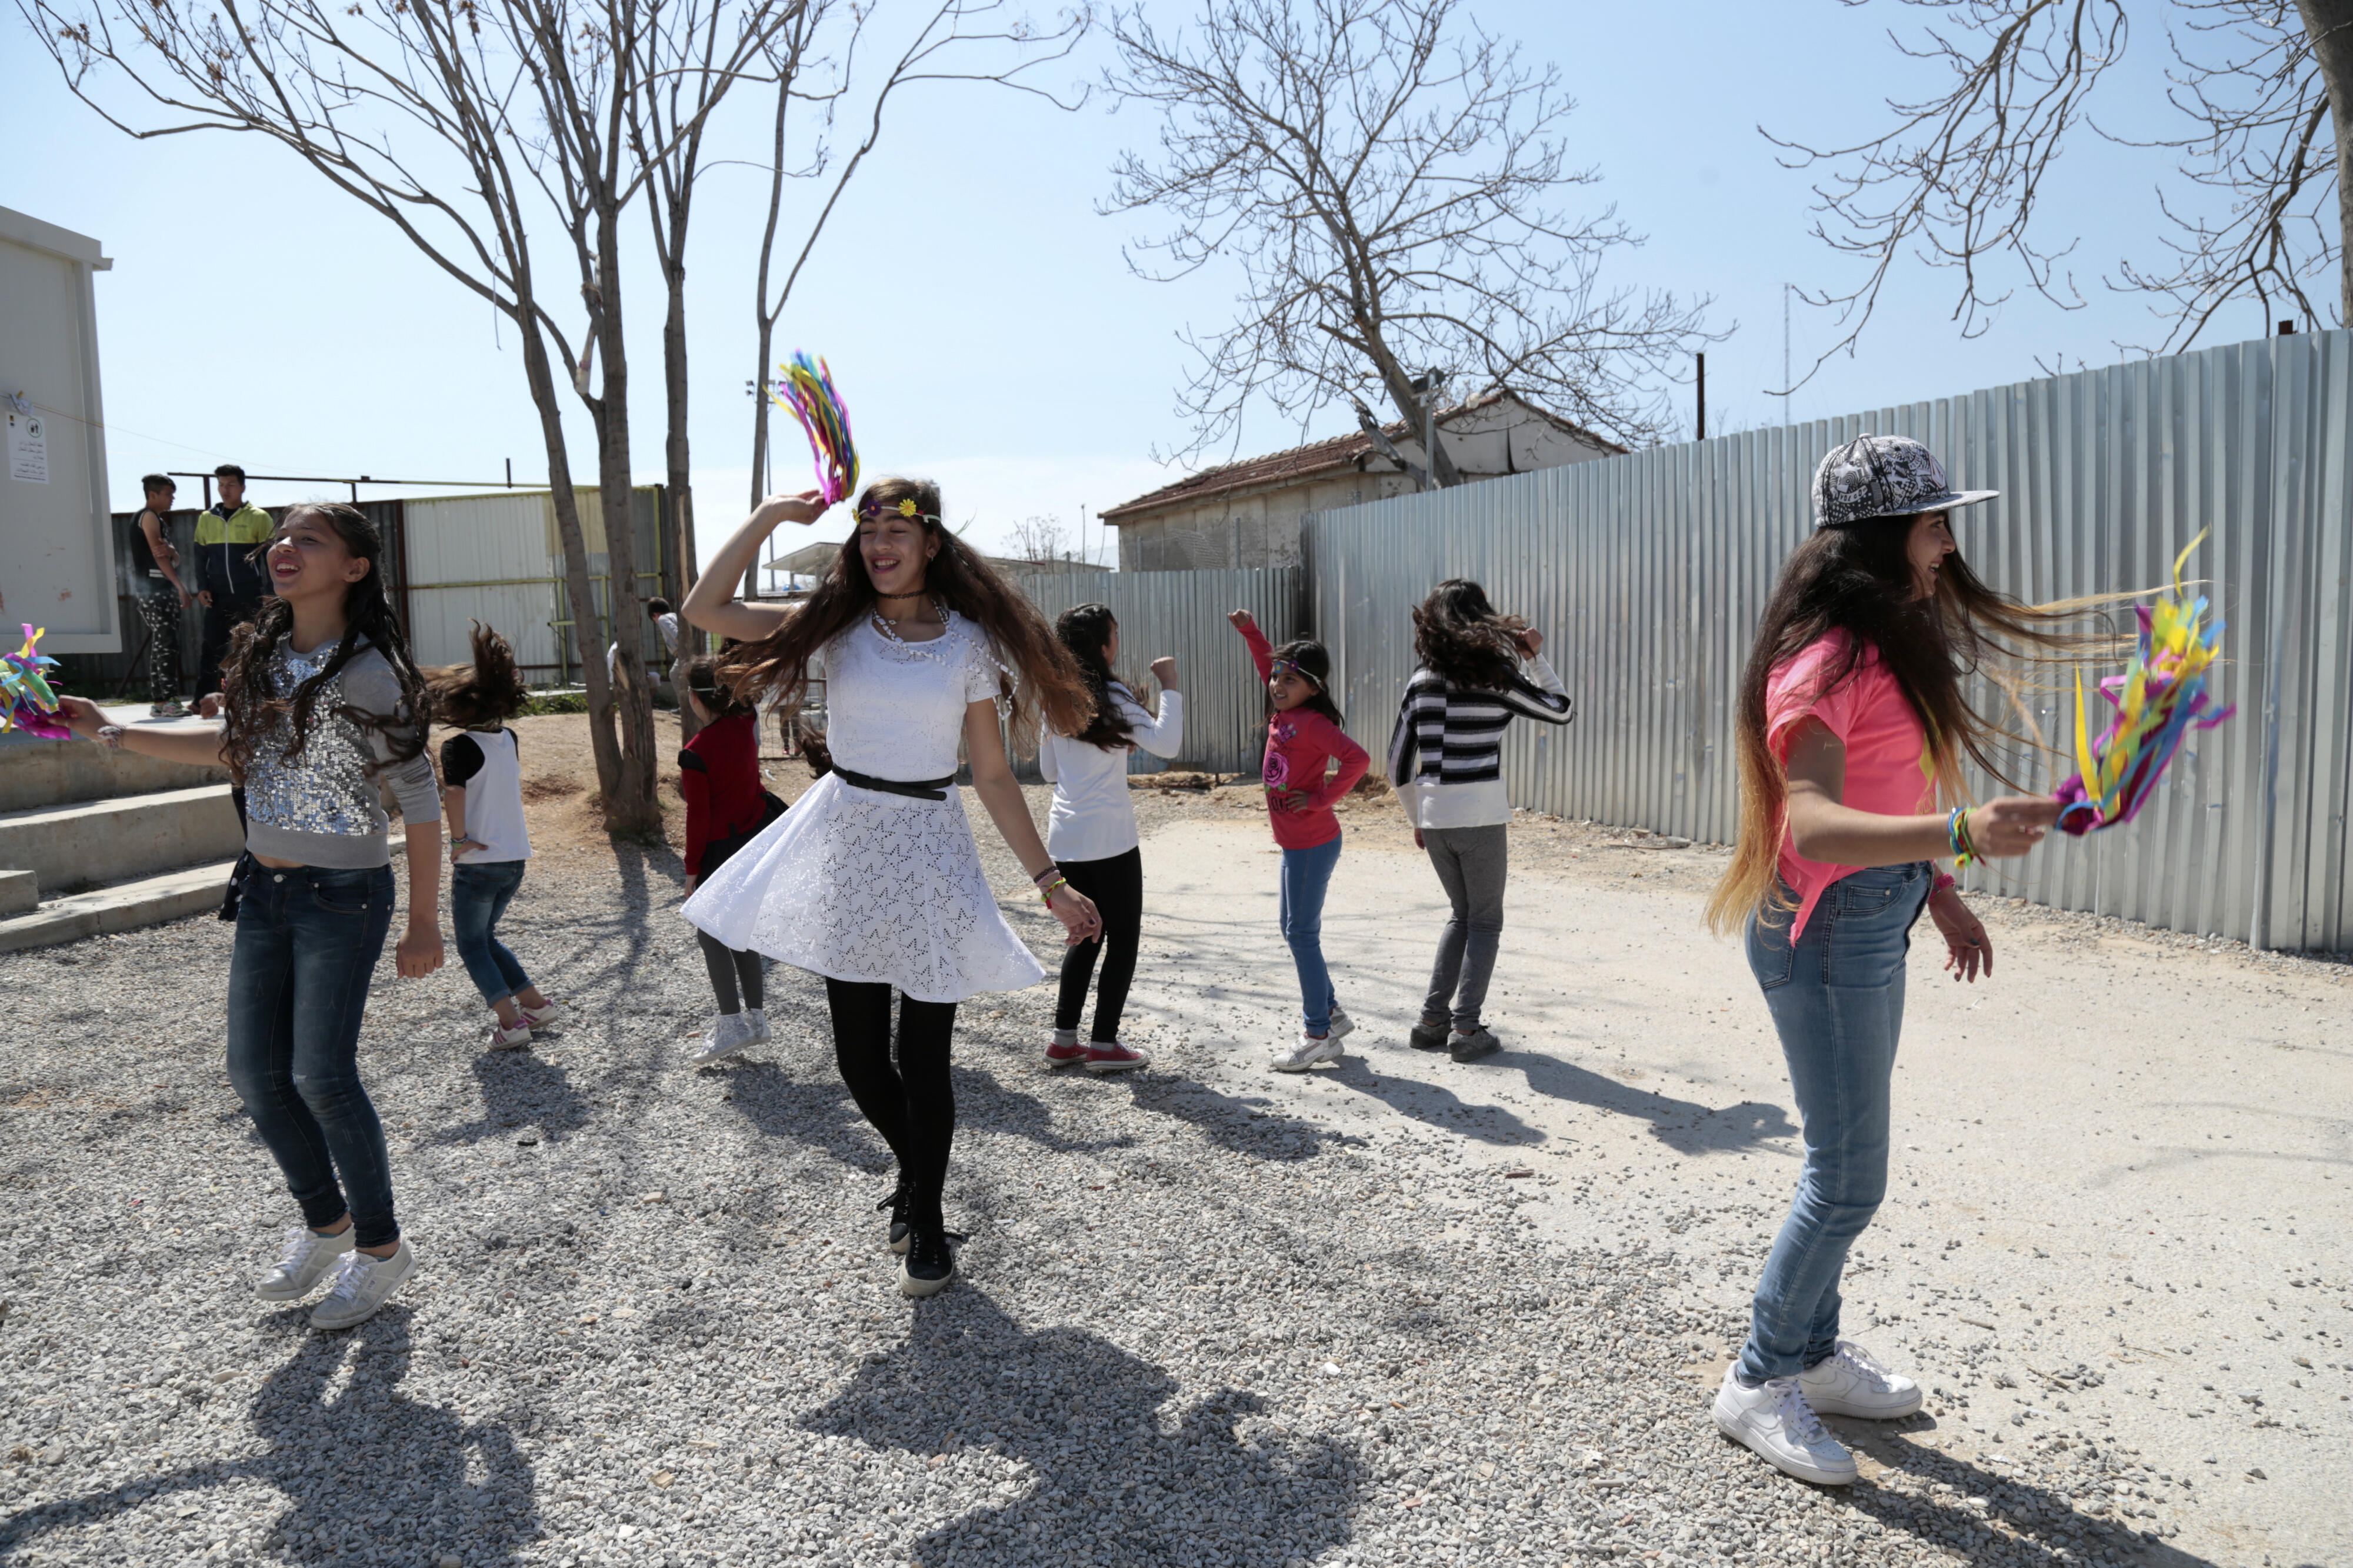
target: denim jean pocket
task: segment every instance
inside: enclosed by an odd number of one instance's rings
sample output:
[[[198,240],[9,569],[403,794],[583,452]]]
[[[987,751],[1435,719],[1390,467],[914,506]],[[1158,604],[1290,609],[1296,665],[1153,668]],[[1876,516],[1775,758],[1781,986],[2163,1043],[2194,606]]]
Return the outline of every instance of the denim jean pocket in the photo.
[[[340,915],[359,915],[367,913],[380,900],[389,900],[390,886],[379,886],[379,881],[389,883],[389,868],[360,869],[311,869],[310,879],[314,905],[323,911]]]
[[[1793,978],[1795,960],[1794,910],[1767,909],[1751,916],[1746,933],[1746,956],[1753,974],[1762,990],[1769,991],[1788,984]]]
[[[1916,880],[1916,873],[1912,866],[1873,868],[1851,875],[1837,882],[1838,910],[1843,913],[1870,914],[1886,911]]]

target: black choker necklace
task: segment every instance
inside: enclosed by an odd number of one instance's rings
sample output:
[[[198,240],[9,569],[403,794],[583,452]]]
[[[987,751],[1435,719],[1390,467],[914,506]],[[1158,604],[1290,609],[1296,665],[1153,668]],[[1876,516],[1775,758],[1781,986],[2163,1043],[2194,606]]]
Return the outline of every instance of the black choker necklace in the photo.
[[[924,599],[927,595],[923,591],[919,591],[914,593],[901,595],[876,594],[879,601],[919,601]]]

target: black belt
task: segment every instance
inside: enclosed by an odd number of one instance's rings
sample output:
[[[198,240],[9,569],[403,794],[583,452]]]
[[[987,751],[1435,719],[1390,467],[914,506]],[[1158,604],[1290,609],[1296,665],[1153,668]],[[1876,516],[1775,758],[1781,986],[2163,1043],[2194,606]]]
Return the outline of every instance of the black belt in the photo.
[[[837,765],[831,771],[845,783],[859,788],[930,801],[943,801],[947,798],[946,792],[955,783],[954,775],[932,781],[908,782],[883,779],[863,774]]]

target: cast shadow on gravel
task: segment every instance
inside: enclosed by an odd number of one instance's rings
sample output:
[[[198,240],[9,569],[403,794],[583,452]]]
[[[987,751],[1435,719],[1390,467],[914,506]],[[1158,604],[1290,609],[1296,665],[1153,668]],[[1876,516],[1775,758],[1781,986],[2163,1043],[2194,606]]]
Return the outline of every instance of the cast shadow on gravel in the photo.
[[[1554,1058],[1525,1050],[1505,1050],[1479,1065],[1519,1068],[1531,1089],[1546,1096],[1650,1121],[1650,1133],[1681,1154],[1744,1150],[1770,1140],[1795,1136],[1799,1131],[1781,1106],[1751,1101],[1718,1109],[1640,1089]]]
[[[1227,1152],[1274,1162],[1289,1163],[1314,1159],[1326,1144],[1362,1144],[1362,1139],[1337,1131],[1273,1108],[1271,1097],[1238,1097],[1226,1094],[1190,1079],[1138,1073],[1123,1079],[1133,1087],[1134,1107],[1148,1113],[1168,1116],[1193,1125],[1211,1143]]]
[[[1492,1144],[1524,1147],[1547,1141],[1547,1134],[1499,1107],[1470,1103],[1451,1089],[1412,1078],[1377,1072],[1362,1055],[1345,1055],[1331,1068],[1318,1069],[1326,1081],[1336,1083],[1381,1101],[1403,1117]]]
[[[2095,1523],[2074,1511],[2067,1498],[1907,1439],[1914,1433],[1935,1429],[1935,1418],[1924,1415],[1901,1424],[1833,1419],[1829,1423],[1844,1441],[1892,1470],[1900,1470],[1926,1483],[1947,1483],[1954,1491],[1940,1496],[1905,1494],[1869,1479],[1844,1489],[1844,1502],[1880,1523],[1891,1538],[1909,1536],[1932,1549],[1957,1552],[1968,1562],[2000,1561],[2007,1568],[2078,1568],[2088,1560],[2121,1560],[2136,1568],[2215,1568],[2215,1563],[2157,1538],[2120,1525]],[[1984,1511],[1964,1506],[1970,1499],[1984,1499]],[[2000,1533],[1988,1528],[1996,1520],[2010,1527]]]
[[[421,1142],[436,1145],[467,1144],[501,1137],[523,1128],[534,1129],[552,1145],[587,1124],[594,1117],[589,1103],[571,1084],[567,1068],[549,1063],[528,1049],[478,1052],[470,1068],[481,1088],[483,1113],[473,1121],[440,1130]]]
[[[410,1310],[396,1304],[346,1335],[310,1331],[298,1310],[280,1314],[287,1332],[302,1336],[286,1362],[266,1380],[250,1403],[246,1427],[269,1445],[266,1453],[235,1461],[185,1466],[101,1491],[0,1518],[0,1563],[55,1528],[100,1526],[156,1500],[169,1500],[208,1487],[256,1480],[279,1488],[289,1505],[262,1536],[260,1551],[285,1560],[313,1563],[370,1547],[376,1562],[430,1562],[450,1553],[474,1568],[509,1563],[539,1531],[533,1477],[503,1422],[465,1423],[447,1410],[407,1398],[396,1386],[411,1363]],[[199,1557],[210,1541],[199,1525],[194,1541],[180,1535],[174,1561]],[[174,1527],[159,1518],[148,1521],[162,1541]],[[332,1393],[348,1362],[350,1376]]]
[[[1015,1460],[1032,1473],[1026,1496],[969,1512],[907,1544],[904,1552],[930,1568],[1063,1563],[1070,1549],[1130,1564],[1189,1565],[1210,1562],[1257,1568],[1316,1558],[1350,1540],[1346,1513],[1366,1481],[1354,1448],[1328,1436],[1238,1435],[1236,1421],[1261,1408],[1254,1394],[1227,1388],[1176,1412],[1166,1431],[1162,1414],[1177,1389],[1170,1373],[1096,1334],[1066,1326],[1029,1331],[967,1282],[914,1310],[907,1341],[862,1366],[841,1394],[800,1419],[803,1428],[927,1458],[978,1448]],[[892,1482],[879,1479],[867,1512],[872,1518],[888,1501],[914,1501],[924,1483],[910,1478],[905,1500],[885,1496]],[[1196,1510],[1187,1518],[1173,1517],[1180,1503]]]

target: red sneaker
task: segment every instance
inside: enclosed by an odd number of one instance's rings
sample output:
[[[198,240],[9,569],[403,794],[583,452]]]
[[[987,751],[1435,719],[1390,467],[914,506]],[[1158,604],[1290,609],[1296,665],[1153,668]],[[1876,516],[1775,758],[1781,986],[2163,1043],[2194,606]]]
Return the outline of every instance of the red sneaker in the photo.
[[[1149,1064],[1148,1055],[1115,1042],[1110,1044],[1091,1044],[1084,1048],[1084,1064],[1088,1071],[1100,1074],[1134,1069]]]
[[[1044,1061],[1050,1070],[1085,1063],[1088,1059],[1089,1048],[1084,1043],[1060,1044],[1050,1037],[1044,1052]]]

